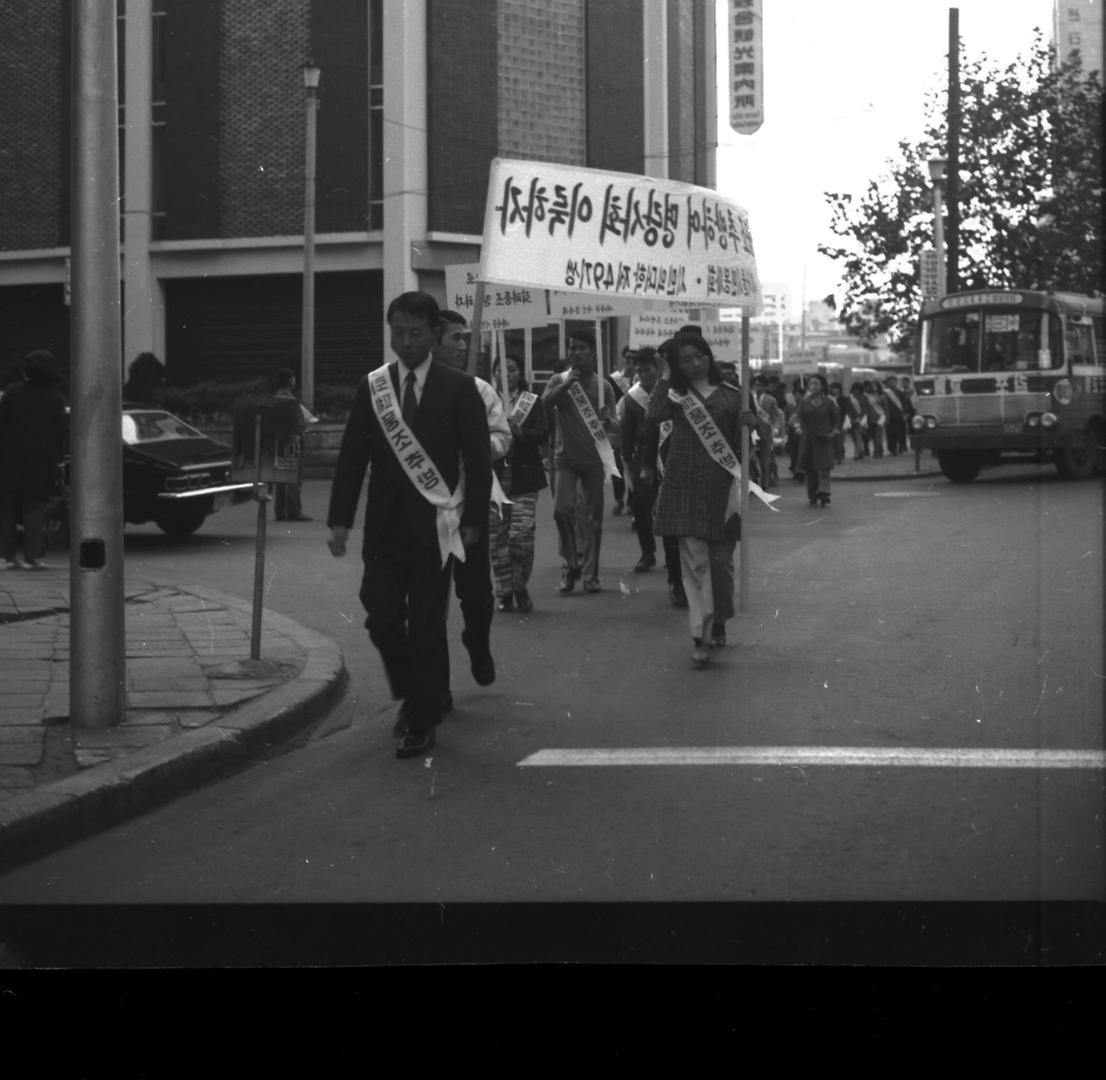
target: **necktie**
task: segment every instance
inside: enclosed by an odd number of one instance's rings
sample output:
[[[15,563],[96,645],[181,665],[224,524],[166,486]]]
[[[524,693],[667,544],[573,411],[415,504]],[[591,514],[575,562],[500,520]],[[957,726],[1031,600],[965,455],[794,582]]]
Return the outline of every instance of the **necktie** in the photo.
[[[414,372],[410,371],[406,376],[404,392],[402,402],[402,418],[409,429],[413,427],[418,405],[415,393],[415,385],[416,377]]]

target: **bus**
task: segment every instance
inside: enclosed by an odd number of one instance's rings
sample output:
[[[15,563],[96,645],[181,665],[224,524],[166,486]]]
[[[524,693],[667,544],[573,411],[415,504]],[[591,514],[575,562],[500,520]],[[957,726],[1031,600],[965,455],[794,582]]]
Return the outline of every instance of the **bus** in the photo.
[[[984,467],[1020,459],[1054,464],[1061,476],[1076,479],[1092,477],[1106,465],[1106,345],[1102,296],[1034,290],[976,289],[925,301],[920,312],[919,345],[914,368],[916,413],[912,420],[915,448],[933,450],[944,475],[954,483],[972,482]]]

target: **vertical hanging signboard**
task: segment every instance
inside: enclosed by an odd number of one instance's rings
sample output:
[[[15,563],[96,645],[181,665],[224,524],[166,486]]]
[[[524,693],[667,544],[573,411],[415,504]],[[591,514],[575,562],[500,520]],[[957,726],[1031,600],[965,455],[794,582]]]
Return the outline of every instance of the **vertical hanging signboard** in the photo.
[[[763,50],[762,46],[763,0],[729,0],[729,31],[730,121],[732,129],[739,134],[753,134],[762,126],[764,118],[763,103]]]

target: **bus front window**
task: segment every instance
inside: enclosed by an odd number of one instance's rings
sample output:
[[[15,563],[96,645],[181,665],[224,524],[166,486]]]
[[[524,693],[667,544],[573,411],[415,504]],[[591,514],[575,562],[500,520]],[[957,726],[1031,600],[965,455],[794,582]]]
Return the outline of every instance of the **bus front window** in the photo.
[[[921,360],[918,375],[936,372],[971,372],[979,370],[980,315],[977,311],[959,312],[938,315],[925,321],[923,325]]]

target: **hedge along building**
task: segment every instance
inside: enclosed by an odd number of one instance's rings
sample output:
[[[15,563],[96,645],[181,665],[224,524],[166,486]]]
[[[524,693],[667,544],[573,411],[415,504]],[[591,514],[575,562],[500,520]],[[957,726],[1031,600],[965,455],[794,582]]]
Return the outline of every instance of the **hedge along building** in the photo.
[[[490,161],[498,155],[658,176],[714,187],[715,97],[715,0],[127,0],[117,0],[119,30],[121,199],[124,364],[147,349],[165,358],[173,383],[267,375],[278,366],[299,367],[304,239],[305,109],[302,64],[311,56],[321,69],[316,168],[315,385],[349,385],[386,355],[384,312],[388,299],[407,289],[423,289],[445,301],[445,265],[478,261]],[[66,281],[70,231],[71,0],[24,0],[0,12],[0,65],[7,75],[0,107],[0,376],[31,348],[49,347],[64,361],[70,352]]]

